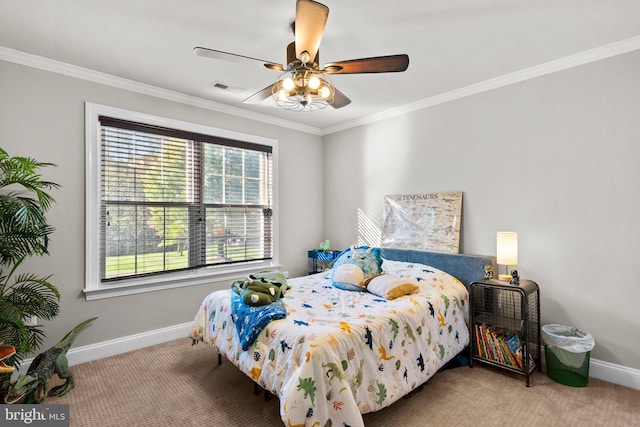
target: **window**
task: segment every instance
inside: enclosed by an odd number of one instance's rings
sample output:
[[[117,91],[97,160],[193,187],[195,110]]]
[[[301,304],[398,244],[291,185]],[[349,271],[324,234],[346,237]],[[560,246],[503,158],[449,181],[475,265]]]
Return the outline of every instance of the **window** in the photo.
[[[87,235],[87,298],[105,294],[117,295],[215,280],[244,271],[272,266],[275,258],[273,185],[275,142],[254,136],[235,134],[213,128],[144,115],[87,103],[88,154]]]

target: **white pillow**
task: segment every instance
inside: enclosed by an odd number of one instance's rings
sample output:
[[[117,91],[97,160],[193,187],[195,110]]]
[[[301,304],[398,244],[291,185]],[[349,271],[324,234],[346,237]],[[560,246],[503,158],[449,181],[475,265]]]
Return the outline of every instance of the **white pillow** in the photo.
[[[397,298],[404,295],[408,295],[413,293],[420,288],[419,287],[413,278],[403,278],[390,274],[383,274],[375,277],[370,280],[367,285],[367,290],[377,296],[390,300]]]

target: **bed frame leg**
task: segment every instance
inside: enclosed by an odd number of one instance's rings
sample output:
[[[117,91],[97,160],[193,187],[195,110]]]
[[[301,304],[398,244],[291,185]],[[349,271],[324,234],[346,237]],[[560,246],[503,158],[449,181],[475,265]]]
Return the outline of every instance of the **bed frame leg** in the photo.
[[[218,365],[219,367],[222,363],[222,357],[220,353],[218,353]]]
[[[260,391],[263,390],[264,392],[264,400],[268,402],[271,398],[271,394],[268,390],[264,389],[256,383],[254,383],[254,395],[256,395],[260,394]]]

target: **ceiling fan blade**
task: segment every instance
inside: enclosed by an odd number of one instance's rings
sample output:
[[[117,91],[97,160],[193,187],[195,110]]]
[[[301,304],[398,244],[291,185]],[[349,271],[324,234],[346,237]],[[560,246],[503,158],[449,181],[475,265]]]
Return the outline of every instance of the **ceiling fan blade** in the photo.
[[[243,101],[243,103],[257,103],[262,101],[268,98],[272,95],[272,86],[274,85],[270,85],[250,96]]]
[[[224,60],[244,64],[254,64],[257,62],[262,63],[265,67],[279,71],[284,71],[284,67],[282,65],[260,59],[237,54],[231,53],[200,47],[194,47],[193,52],[197,55],[203,57],[219,60]]]
[[[336,88],[334,86],[334,99],[332,104],[330,104],[334,109],[338,109],[346,106],[351,103],[351,100],[345,95]]]
[[[409,57],[405,54],[375,57],[333,62],[325,65],[324,73],[331,74],[347,74],[370,73],[403,72],[408,68],[409,62]]]
[[[295,29],[295,37],[296,57],[300,60],[303,52],[308,52],[309,57],[306,61],[312,61],[316,56],[324,31],[329,12],[329,8],[322,4],[312,0],[297,0],[296,6]]]

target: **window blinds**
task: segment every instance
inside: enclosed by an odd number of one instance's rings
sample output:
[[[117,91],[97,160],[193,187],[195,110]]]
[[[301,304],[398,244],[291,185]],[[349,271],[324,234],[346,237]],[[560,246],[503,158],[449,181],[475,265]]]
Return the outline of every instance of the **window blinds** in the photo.
[[[272,156],[270,146],[232,140],[105,117],[100,117],[101,141],[101,179],[100,264],[102,282],[216,265],[270,259],[272,255]]]

